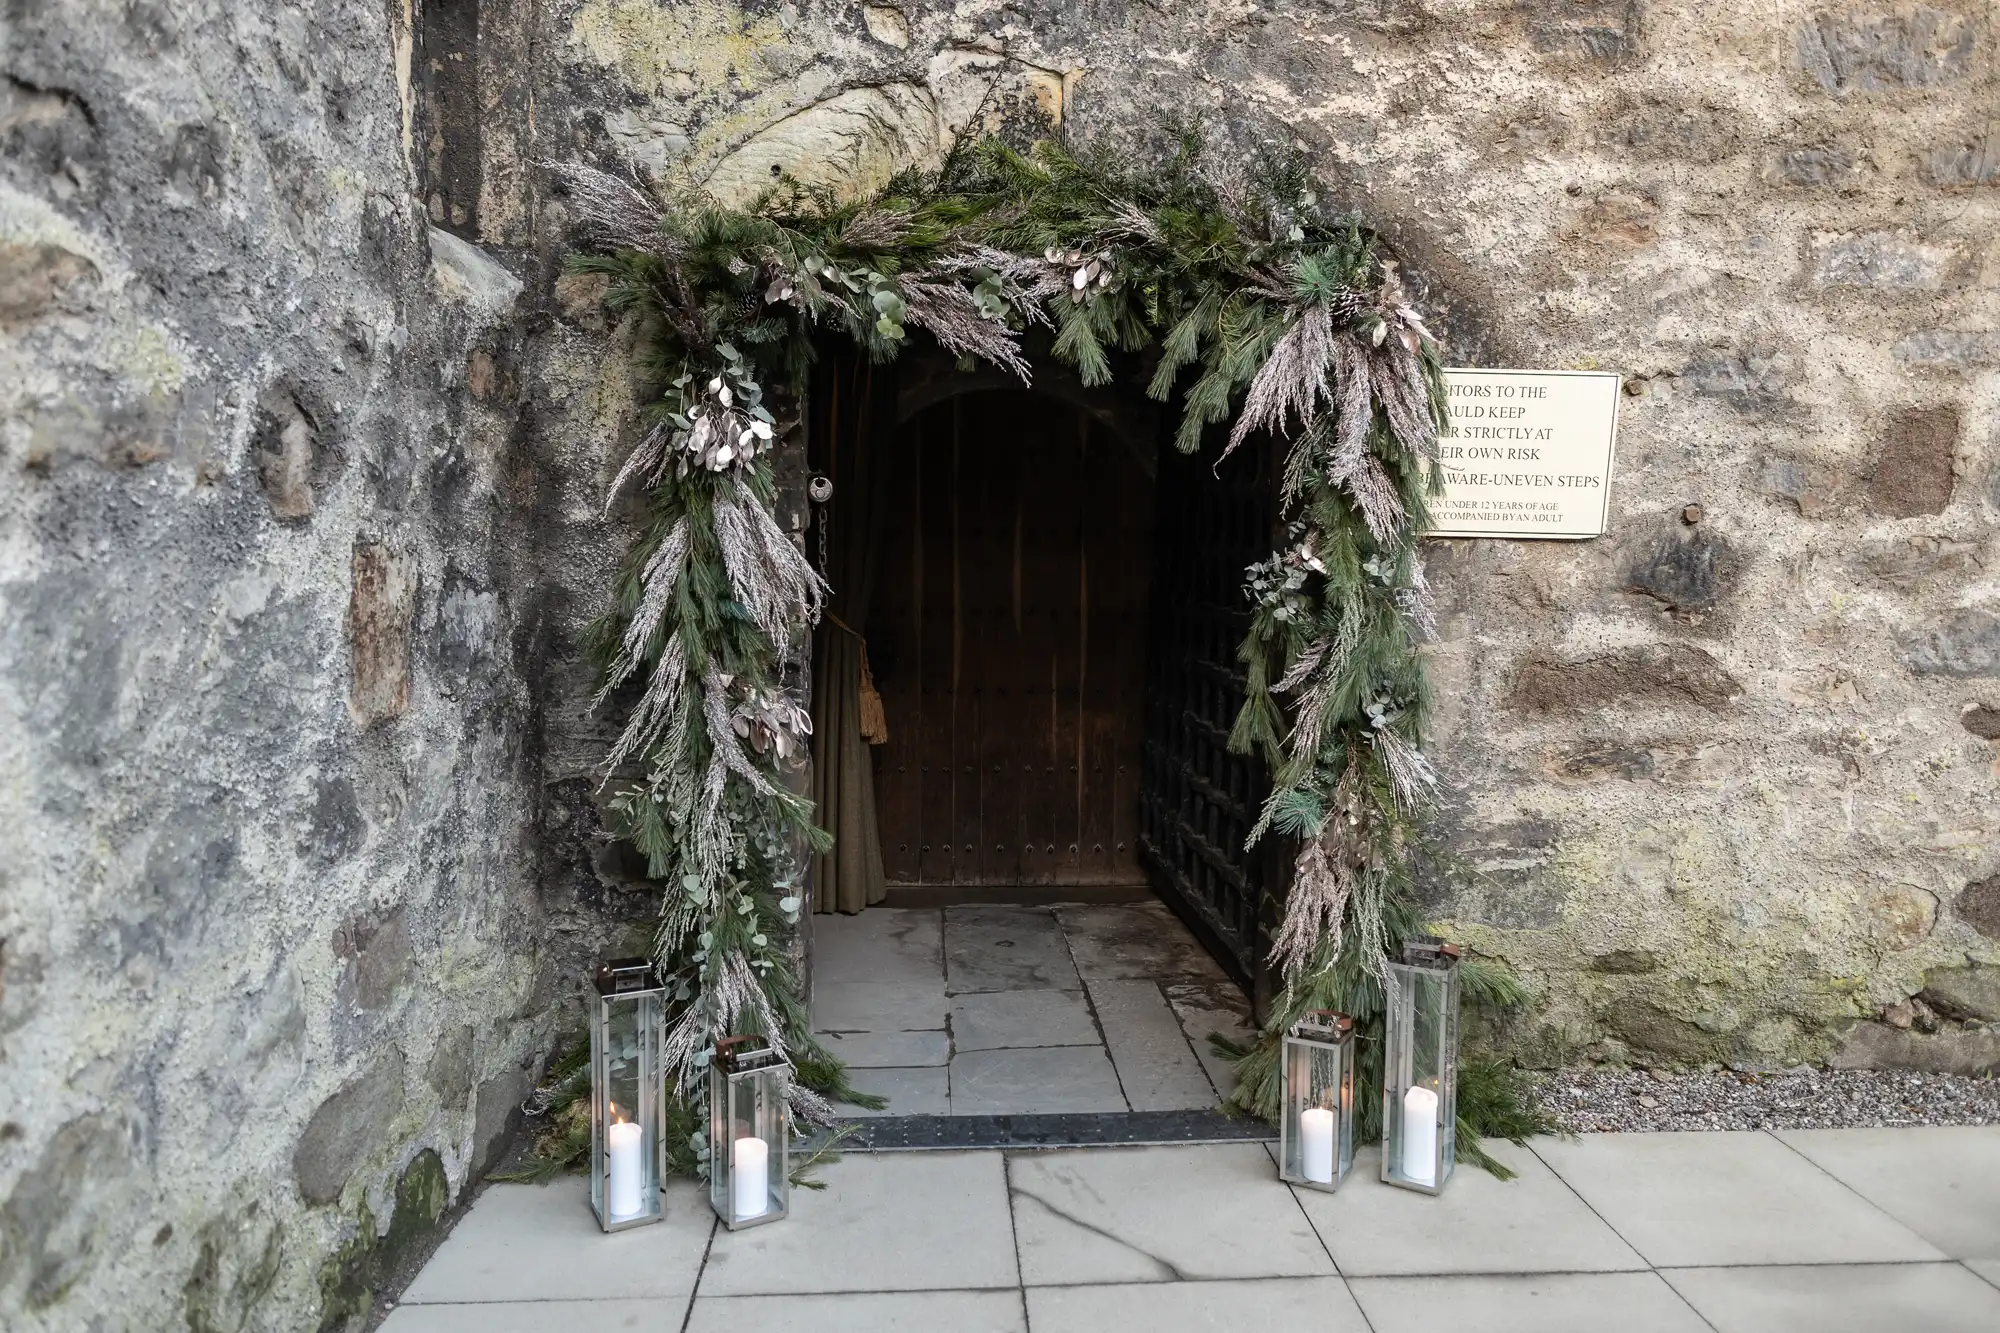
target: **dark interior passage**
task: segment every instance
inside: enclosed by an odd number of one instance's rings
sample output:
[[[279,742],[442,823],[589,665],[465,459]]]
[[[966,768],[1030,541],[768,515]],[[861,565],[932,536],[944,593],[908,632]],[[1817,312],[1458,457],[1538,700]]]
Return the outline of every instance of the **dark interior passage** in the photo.
[[[892,884],[994,886],[1141,884],[1137,826],[1153,502],[1148,453],[1062,401],[1021,391],[986,391],[950,399],[919,413],[886,442],[885,516],[868,638],[874,679],[884,704],[890,739],[875,749],[876,798],[886,879]]]

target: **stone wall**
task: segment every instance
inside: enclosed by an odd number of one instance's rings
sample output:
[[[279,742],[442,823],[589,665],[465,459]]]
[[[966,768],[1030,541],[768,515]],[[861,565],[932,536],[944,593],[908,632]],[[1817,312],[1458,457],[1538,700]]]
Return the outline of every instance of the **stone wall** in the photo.
[[[956,130],[1030,109],[1097,143],[1141,144],[1166,115],[1202,115],[1231,152],[1289,142],[1309,151],[1334,199],[1370,217],[1415,270],[1461,364],[1615,369],[1628,377],[1610,535],[1593,543],[1437,542],[1431,561],[1446,613],[1433,661],[1442,703],[1437,752],[1452,789],[1434,905],[1456,933],[1520,970],[1539,1003],[1498,1037],[1523,1058],[1774,1064],[1806,1058],[1982,1069],[2000,1059],[1995,877],[2000,874],[2000,588],[1994,582],[2000,417],[1999,34],[1985,6],[1626,0],[1341,0],[1337,4],[1009,3],[749,6],[590,0],[545,10],[544,155],[580,155],[675,187],[692,180],[737,197],[781,167],[849,189],[938,154]],[[561,318],[531,353],[553,401],[542,435],[587,493],[629,420],[599,335]],[[591,520],[564,549],[596,542]],[[596,741],[574,730],[579,765]]]
[[[28,1329],[308,1329],[354,1322],[388,1234],[399,1243],[431,1220],[500,1142],[548,1044],[536,884],[535,579],[519,558],[532,497],[504,367],[519,336],[520,282],[495,258],[426,221],[415,132],[426,100],[405,74],[420,48],[400,7],[336,0],[312,6],[20,0],[0,16],[0,879],[0,1326]]]
[[[1435,907],[1456,933],[1520,970],[1538,1001],[1496,1038],[1527,1058],[1769,1063],[1808,1058],[1982,1068],[2000,1060],[2000,855],[2000,586],[1995,583],[2000,377],[2000,34],[1986,6],[1750,0],[1410,0],[729,4],[726,0],[324,0],[308,9],[18,0],[6,10],[0,170],[0,761],[0,1311],[28,1326],[303,1327],[338,1321],[370,1269],[369,1245],[464,1186],[559,1028],[581,964],[651,915],[652,896],[600,832],[591,770],[607,739],[577,649],[618,553],[600,510],[608,465],[633,438],[631,379],[588,280],[560,275],[566,219],[536,163],[567,156],[738,195],[786,166],[848,188],[940,154],[955,131],[1053,117],[1087,141],[1139,146],[1168,114],[1203,114],[1231,156],[1267,143],[1304,146],[1334,200],[1365,213],[1406,260],[1461,363],[1617,369],[1628,377],[1610,537],[1587,543],[1440,542],[1439,758],[1452,789]]]

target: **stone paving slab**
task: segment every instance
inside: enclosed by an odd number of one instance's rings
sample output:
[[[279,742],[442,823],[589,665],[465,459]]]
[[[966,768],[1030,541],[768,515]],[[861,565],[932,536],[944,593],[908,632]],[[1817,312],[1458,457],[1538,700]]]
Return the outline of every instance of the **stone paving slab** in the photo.
[[[1505,1183],[1484,1171],[1460,1163],[1443,1193],[1434,1197],[1384,1184],[1379,1180],[1379,1149],[1359,1149],[1352,1172],[1335,1194],[1299,1189],[1296,1195],[1343,1273],[1350,1277],[1375,1275],[1645,1270],[1647,1263],[1531,1150],[1503,1142],[1487,1145],[1494,1156],[1519,1174]]]
[[[817,1033],[822,1043],[851,1069],[904,1068],[946,1065],[950,1058],[952,1041],[948,1032],[940,1029],[886,1032]]]
[[[1165,1147],[854,1154],[825,1171],[826,1192],[797,1191],[790,1220],[733,1234],[718,1228],[697,1185],[672,1182],[666,1222],[609,1236],[598,1231],[579,1176],[540,1186],[494,1184],[477,1200],[388,1317],[384,1333],[578,1333],[582,1330],[773,1330],[1049,1333],[1308,1327],[1339,1333],[1424,1333],[1455,1328],[1517,1333],[1768,1333],[1956,1333],[2000,1329],[2000,1258],[1953,1261],[1856,1191],[1873,1189],[1894,1209],[1936,1207],[1931,1234],[1952,1248],[1987,1249],[2000,1178],[1982,1166],[1983,1142],[1899,1128],[1786,1142],[1763,1132],[1605,1136],[1494,1149],[1522,1173],[1511,1185],[1463,1167],[1439,1198],[1381,1187],[1366,1149],[1348,1186],[1334,1196],[1283,1187],[1265,1143]],[[1563,1199],[1563,1189],[1603,1218],[1595,1226]],[[1656,1271],[1578,1271],[1650,1260]],[[1685,1261],[1703,1252],[1726,1255],[1726,1263]],[[1805,1149],[1854,1182],[1835,1179]]]
[[[959,1053],[982,1050],[1102,1044],[1103,1040],[1081,992],[1041,989],[955,995],[951,1001],[952,1048]]]
[[[1144,980],[1156,982],[1227,982],[1222,970],[1165,903],[1155,900],[1136,904],[1062,906],[1054,913],[1067,939],[1078,973],[1085,980]]]
[[[1374,1333],[1449,1333],[1454,1329],[1487,1333],[1693,1333],[1712,1333],[1701,1317],[1655,1272],[1567,1273],[1351,1279],[1350,1285]]]
[[[811,1012],[815,1029],[832,1032],[902,1032],[943,1030],[947,1025],[949,1007],[941,981],[845,982],[815,983]]]
[[[1009,1289],[982,1291],[889,1292],[788,1296],[704,1297],[695,1300],[687,1333],[860,1333],[1024,1333],[1027,1327],[1020,1292]],[[598,1333],[595,1326],[566,1330],[562,1333]]]
[[[1822,1264],[1937,1260],[1945,1257],[1939,1250],[1769,1134],[1758,1132],[1670,1132],[1535,1140],[1534,1151],[1655,1268],[1731,1264]]]
[[[1801,1333],[1991,1333],[2000,1327],[2000,1293],[1955,1262],[1913,1264],[1784,1266],[1680,1269],[1663,1272],[1662,1276],[1720,1333],[1773,1333],[1778,1330],[1797,1330]]]
[[[1201,1109],[1215,1106],[1219,1099],[1157,983],[1149,981],[1097,980],[1086,985],[1126,1100],[1134,1111]]]
[[[885,1097],[889,1104],[878,1111],[841,1102],[836,1108],[841,1116],[860,1119],[890,1116],[921,1115],[947,1115],[951,1114],[950,1075],[947,1066],[936,1066],[909,1068],[860,1068],[850,1070],[850,1082],[858,1092]]]
[[[940,914],[933,910],[902,910],[876,907],[853,915],[823,914],[814,916],[813,967],[815,982],[916,983],[941,982],[944,974]]]
[[[993,905],[975,905],[944,908],[944,943],[949,993],[956,995],[974,992],[1045,989],[1078,990],[1082,989],[1067,942],[1049,909]]]
[[[453,1304],[403,1305],[390,1313],[378,1333],[679,1333],[687,1316],[687,1297],[675,1299],[496,1302]]]
[[[1948,1255],[1960,1259],[2000,1260],[2000,1126],[1776,1131],[1776,1137]]]
[[[1128,1109],[1111,1062],[1102,1046],[1089,1046],[973,1051],[957,1055],[951,1064],[951,1107],[954,1114],[977,1115],[1123,1111]]]
[[[1019,1278],[1002,1157],[994,1152],[858,1155],[846,1158],[824,1172],[825,1191],[794,1190],[789,1219],[736,1232],[717,1229],[701,1276],[703,1296],[836,1292],[868,1292],[1017,1287]]]
[[[1285,1187],[1271,1188],[1276,1172],[1262,1144],[1087,1150],[1008,1154],[1009,1185],[1024,1282],[1027,1286],[1335,1275],[1335,1266],[1303,1213]]]
[[[714,1220],[701,1186],[689,1181],[671,1181],[665,1192],[665,1221],[605,1235],[589,1207],[587,1181],[573,1175],[542,1185],[496,1183],[487,1189],[404,1293],[404,1304],[530,1301],[685,1298],[693,1292]]]
[[[1110,1333],[1114,1330],[1142,1330],[1146,1333],[1241,1333],[1246,1330],[1310,1330],[1314,1333],[1368,1333],[1369,1327],[1343,1281],[1336,1277],[1150,1283],[1029,1288],[1027,1292],[1028,1323],[1035,1333]]]

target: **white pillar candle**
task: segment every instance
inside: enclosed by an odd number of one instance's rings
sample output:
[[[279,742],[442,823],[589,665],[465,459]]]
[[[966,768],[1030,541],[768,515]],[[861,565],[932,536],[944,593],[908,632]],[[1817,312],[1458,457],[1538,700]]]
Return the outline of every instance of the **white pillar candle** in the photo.
[[[606,1133],[609,1176],[607,1207],[612,1220],[621,1220],[638,1215],[642,1211],[643,1175],[643,1133],[640,1125],[629,1121],[610,1124]]]
[[[1334,1139],[1335,1117],[1332,1111],[1318,1107],[1306,1109],[1301,1115],[1300,1132],[1303,1177],[1310,1182],[1328,1184],[1334,1181]]]
[[[769,1146],[757,1137],[742,1137],[734,1141],[731,1159],[732,1203],[735,1218],[740,1220],[762,1215],[769,1206]]]
[[[1427,1186],[1434,1186],[1438,1140],[1438,1094],[1426,1086],[1411,1086],[1406,1093],[1403,1106],[1402,1146],[1402,1175],[1407,1181]]]

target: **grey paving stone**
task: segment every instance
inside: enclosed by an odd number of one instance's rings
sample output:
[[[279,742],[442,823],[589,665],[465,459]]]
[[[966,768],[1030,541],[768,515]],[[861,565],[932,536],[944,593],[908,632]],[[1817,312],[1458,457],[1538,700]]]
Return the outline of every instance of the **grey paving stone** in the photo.
[[[953,995],[973,992],[1042,989],[1082,989],[1067,945],[1053,915],[1047,909],[1010,906],[972,905],[945,909],[944,940],[948,989]]]
[[[1343,1273],[1351,1277],[1379,1275],[1644,1270],[1647,1263],[1532,1152],[1503,1141],[1487,1145],[1491,1152],[1519,1175],[1504,1183],[1481,1169],[1460,1163],[1443,1193],[1434,1197],[1383,1184],[1379,1179],[1379,1149],[1359,1149],[1352,1172],[1335,1195],[1301,1188],[1296,1195]]]
[[[483,1193],[406,1291],[405,1304],[687,1297],[693,1292],[714,1219],[699,1185],[685,1181],[668,1182],[663,1222],[604,1235],[589,1207],[587,1180],[565,1175],[545,1185],[495,1184]]]
[[[814,916],[813,964],[815,984],[848,982],[926,984],[943,980],[942,913],[938,910],[894,909],[875,907],[853,915],[821,914]]]
[[[1109,1058],[1101,1046],[974,1051],[956,1054],[950,1067],[952,1112],[961,1115],[997,1115],[1128,1110]]]
[[[1225,974],[1166,904],[1154,901],[1134,904],[1068,906],[1056,908],[1056,916],[1067,937],[1078,973],[1085,980],[1127,980],[1225,982]]]
[[[1780,1139],[1947,1254],[1958,1259],[2000,1260],[2000,1125],[1777,1131]]]
[[[380,1328],[380,1333],[601,1333],[679,1333],[687,1314],[687,1297],[671,1299],[628,1300],[487,1302],[466,1304],[403,1305],[391,1312]]]
[[[815,982],[812,1009],[815,1029],[836,1032],[874,1032],[938,1030],[945,1028],[948,1006],[942,982],[913,983]]]
[[[1826,1333],[1988,1333],[2000,1326],[2000,1292],[1954,1262],[1831,1266],[1703,1268],[1670,1270],[1661,1274],[1719,1333],[1771,1333],[1775,1330]]]
[[[1484,1333],[1708,1333],[1707,1325],[1656,1273],[1604,1273],[1356,1278],[1348,1283],[1375,1333],[1437,1333],[1441,1330],[1474,1330]]]
[[[1661,1267],[1742,1264],[1890,1262],[1943,1259],[1942,1252],[1769,1135],[1761,1132],[1679,1132],[1584,1135],[1572,1140],[1537,1139],[1534,1150],[1649,1262]]]
[[[1287,1190],[1277,1183],[1271,1159],[1260,1144],[1189,1147],[1101,1149],[1009,1154],[1009,1179],[1023,1278],[1029,1286],[1267,1277],[1332,1276],[1335,1266]]]
[[[699,1297],[694,1303],[688,1333],[895,1333],[1027,1333],[1020,1292],[1009,1289],[986,1291],[949,1291],[726,1297]],[[578,1329],[574,1333],[595,1333],[594,1329]]]
[[[855,1068],[850,1070],[850,1082],[858,1092],[887,1097],[889,1105],[878,1111],[841,1102],[836,1108],[840,1115],[858,1117],[917,1115],[947,1115],[951,1113],[949,1067],[940,1065],[914,1068]]]
[[[1225,1330],[1311,1329],[1316,1333],[1367,1333],[1368,1326],[1345,1284],[1338,1277],[1318,1277],[1029,1288],[1026,1297],[1033,1333],[1108,1333],[1112,1330],[1143,1330],[1147,1333],[1221,1333]]]
[[[1102,1045],[1102,1039],[1081,992],[1047,989],[974,993],[954,996],[951,1001],[951,1043],[956,1052],[1007,1048],[1086,1045]]]
[[[924,1031],[864,1031],[841,1033],[821,1032],[816,1034],[827,1048],[851,1068],[903,1068],[946,1064],[950,1057],[951,1043],[949,1034],[942,1030]]]
[[[1135,1110],[1199,1109],[1215,1106],[1218,1097],[1158,985],[1151,981],[1093,980],[1085,983],[1128,1104]]]
[[[1241,991],[1230,981],[1202,983],[1170,983],[1162,988],[1197,1058],[1219,1096],[1225,1096],[1236,1086],[1235,1062],[1215,1051],[1210,1039],[1215,1034],[1248,1046],[1255,1036]]]
[[[2000,1290],[2000,1260],[1963,1260],[1964,1266],[1994,1287]]]
[[[778,1224],[716,1234],[703,1275],[702,1296],[872,1291],[907,1291],[1014,1287],[1018,1276],[1001,1154],[992,1152],[849,1155],[825,1174],[826,1191],[795,1190],[790,1218]]]

